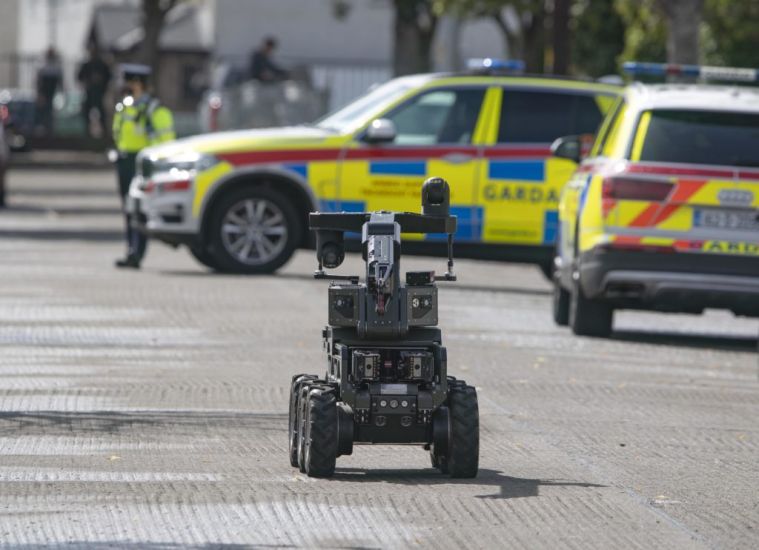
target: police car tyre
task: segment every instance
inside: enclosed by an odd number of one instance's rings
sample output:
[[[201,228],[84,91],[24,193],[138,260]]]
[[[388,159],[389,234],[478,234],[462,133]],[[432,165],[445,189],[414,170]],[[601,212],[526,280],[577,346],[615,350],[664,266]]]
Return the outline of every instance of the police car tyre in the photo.
[[[477,392],[473,386],[462,386],[456,385],[451,388],[449,395],[450,423],[451,428],[450,439],[450,447],[446,463],[448,472],[452,478],[475,478],[478,472],[479,450],[479,418]]]
[[[586,297],[583,293],[579,282],[575,281],[571,294],[570,303],[569,322],[571,329],[574,334],[583,336],[606,337],[610,336],[612,331],[613,315],[613,309],[609,305],[597,300],[593,300]]]
[[[291,466],[298,467],[298,456],[299,434],[298,416],[299,394],[304,381],[316,379],[315,375],[308,375],[302,374],[294,376],[291,385],[288,420],[289,434],[289,453]]]
[[[305,452],[304,459],[306,473],[310,477],[329,477],[333,475],[335,469],[338,447],[338,429],[336,400],[333,390],[318,386],[311,389],[308,394],[306,414]]]
[[[290,259],[300,239],[302,223],[294,208],[283,194],[264,186],[252,186],[237,189],[224,195],[215,206],[211,219],[209,240],[213,257],[219,270],[227,272],[256,274],[271,273],[275,271]]]
[[[200,263],[204,266],[214,270],[218,269],[218,265],[215,259],[208,249],[200,245],[194,245],[190,247],[190,251],[193,257]]]
[[[570,310],[570,305],[571,297],[569,292],[561,286],[557,276],[555,276],[553,281],[552,304],[552,309],[553,319],[556,325],[561,326],[566,326],[569,324]]]

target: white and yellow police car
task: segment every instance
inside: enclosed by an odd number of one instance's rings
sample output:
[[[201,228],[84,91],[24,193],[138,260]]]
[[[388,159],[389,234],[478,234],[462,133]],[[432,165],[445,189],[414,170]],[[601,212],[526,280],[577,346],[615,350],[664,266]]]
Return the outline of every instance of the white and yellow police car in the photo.
[[[511,74],[521,63],[484,60],[477,69],[464,74],[423,74],[393,79],[332,114],[308,126],[231,132],[203,135],[144,150],[138,160],[138,172],[130,191],[131,202],[152,237],[174,244],[187,244],[197,259],[207,266],[224,271],[260,273],[274,271],[288,260],[295,248],[309,245],[306,214],[311,211],[417,210],[422,180],[440,175],[451,183],[451,212],[458,217],[457,256],[535,262],[550,271],[558,222],[558,204],[561,190],[576,166],[572,161],[550,156],[550,142],[565,134],[594,133],[622,88],[602,83]],[[432,238],[403,246],[410,252],[445,255],[443,238]]]
[[[575,334],[605,336],[611,333],[614,309],[637,309],[698,313],[707,308],[726,309],[743,316],[759,317],[759,89],[734,85],[674,84],[651,85],[631,84],[604,122],[587,158],[583,161],[564,190],[560,204],[553,309],[554,320],[560,325],[569,324]],[[758,81],[759,70],[632,63],[624,67],[635,74],[688,75],[719,80]],[[578,160],[580,145],[576,136],[557,140],[553,148],[556,155]]]

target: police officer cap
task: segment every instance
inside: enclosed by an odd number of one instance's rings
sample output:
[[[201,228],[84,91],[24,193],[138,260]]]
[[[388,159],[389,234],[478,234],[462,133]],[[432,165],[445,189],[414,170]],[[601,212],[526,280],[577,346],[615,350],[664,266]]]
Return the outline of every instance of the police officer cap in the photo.
[[[134,78],[147,79],[151,74],[151,69],[148,65],[132,63],[125,63],[120,65],[120,69],[125,79]]]

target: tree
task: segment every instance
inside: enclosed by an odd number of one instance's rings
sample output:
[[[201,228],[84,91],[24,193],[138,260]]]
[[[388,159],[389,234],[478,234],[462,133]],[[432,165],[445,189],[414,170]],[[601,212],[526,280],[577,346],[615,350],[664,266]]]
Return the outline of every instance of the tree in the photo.
[[[552,68],[552,73],[559,75],[568,75],[571,56],[570,45],[570,12],[572,5],[572,0],[554,0],[554,4],[552,18],[552,54],[553,59]]]
[[[546,32],[546,24],[548,20],[548,13],[546,9],[546,0],[435,0],[439,12],[446,12],[455,14],[460,17],[482,17],[491,18],[501,31],[511,56],[525,61],[527,72],[543,73],[545,66]],[[518,24],[518,28],[512,28],[504,13],[507,8],[513,10]],[[569,0],[557,0],[566,2]]]
[[[626,32],[624,20],[615,7],[613,0],[579,0],[575,2],[576,13],[573,21],[572,38],[572,64],[575,71],[581,74],[594,77],[617,73],[618,69],[617,59],[625,48],[625,36]]]
[[[667,31],[654,0],[617,0],[616,7],[621,16],[625,28],[624,37],[625,44],[624,49],[620,57],[620,61],[629,61],[634,60],[656,62],[663,62],[666,58],[666,49]]]
[[[151,66],[154,75],[157,75],[160,67],[159,45],[160,35],[163,28],[168,12],[181,0],[142,0],[142,9],[143,39],[140,46],[138,56],[142,63]],[[159,78],[153,78],[154,86],[158,86]]]
[[[393,0],[395,9],[393,66],[395,75],[402,75],[421,72],[429,72],[431,68],[431,50],[438,19],[433,0]]]
[[[700,29],[703,17],[704,0],[658,0],[657,4],[665,16],[667,23],[667,61],[671,63],[698,64],[700,55],[699,39]]]
[[[710,63],[719,65],[749,67],[759,67],[759,27],[756,23],[759,19],[759,2],[737,2],[733,0],[706,0],[704,14],[706,22],[706,45],[705,58]]]

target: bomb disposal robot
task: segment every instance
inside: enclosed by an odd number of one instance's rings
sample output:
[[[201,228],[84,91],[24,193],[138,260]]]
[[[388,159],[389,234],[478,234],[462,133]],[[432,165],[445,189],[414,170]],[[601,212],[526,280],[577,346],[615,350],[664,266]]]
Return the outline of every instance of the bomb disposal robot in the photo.
[[[422,186],[422,214],[381,212],[367,213],[311,213],[310,228],[316,232],[318,268],[315,278],[332,280],[328,294],[328,325],[323,332],[327,363],[325,378],[304,374],[294,376],[291,389],[289,419],[289,448],[291,465],[312,477],[328,477],[334,473],[337,456],[352,454],[353,444],[418,444],[430,451],[432,465],[442,472],[458,478],[475,477],[478,471],[479,441],[478,401],[474,387],[447,375],[446,354],[438,327],[437,280],[454,281],[452,247],[457,218],[449,215],[449,186],[442,178],[430,178]],[[439,279],[433,271],[405,273],[405,285],[400,278],[401,232],[448,235],[448,272]],[[366,263],[366,281],[359,283],[359,276],[329,276],[322,270],[338,268],[344,258],[344,235],[345,231],[361,233],[363,259]]]

